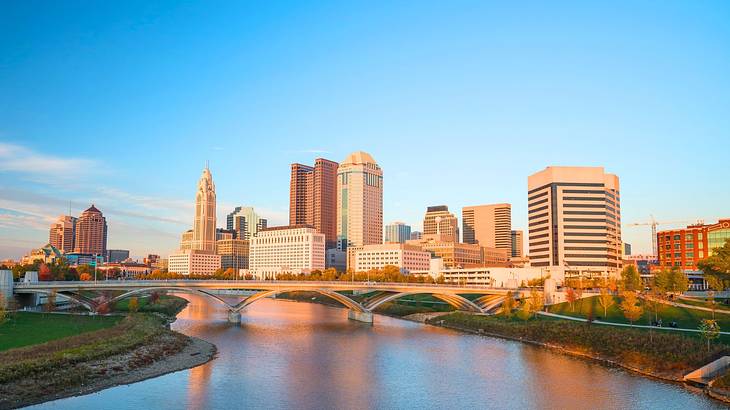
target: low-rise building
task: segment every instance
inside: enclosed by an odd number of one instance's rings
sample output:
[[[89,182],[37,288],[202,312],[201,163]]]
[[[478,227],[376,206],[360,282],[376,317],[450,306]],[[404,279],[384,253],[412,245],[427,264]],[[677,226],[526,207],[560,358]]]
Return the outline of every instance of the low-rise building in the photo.
[[[308,274],[315,270],[325,270],[325,235],[306,225],[288,226],[261,229],[250,241],[249,273],[258,279],[273,279],[280,273],[300,274]]]
[[[726,239],[730,239],[730,219],[720,219],[718,223],[708,225],[700,223],[680,229],[666,230],[657,232],[658,259],[661,267],[676,267],[688,272],[698,272],[697,262],[712,255],[715,249],[724,245]]]
[[[434,279],[438,279],[442,276],[446,283],[466,285],[477,285],[494,287],[499,288],[515,288],[526,285],[532,280],[549,278],[553,279],[559,284],[563,283],[565,276],[565,268],[557,267],[531,267],[517,268],[495,267],[449,268],[444,268],[442,264],[436,263],[432,263],[430,269],[426,271],[412,271],[411,274],[416,275],[429,275]]]
[[[207,251],[195,250],[180,250],[178,253],[170,255],[168,259],[168,272],[184,275],[213,275],[221,266],[221,256]]]
[[[249,253],[250,245],[249,240],[239,239],[221,239],[216,242],[216,253],[221,256],[221,268],[226,269],[232,268],[237,272],[241,269],[249,269]]]
[[[107,250],[106,261],[110,263],[119,263],[128,259],[130,254],[129,250],[112,249]]]
[[[373,269],[381,269],[387,266],[397,266],[403,273],[407,273],[413,270],[424,270],[429,268],[431,256],[430,252],[423,251],[417,246],[398,243],[388,243],[386,244],[367,245],[353,249],[353,269],[358,272],[367,271]]]
[[[36,249],[31,250],[27,255],[23,256],[21,260],[21,264],[32,264],[37,261],[48,264],[56,262],[61,260],[63,256],[62,252],[57,248],[49,243],[43,247]]]

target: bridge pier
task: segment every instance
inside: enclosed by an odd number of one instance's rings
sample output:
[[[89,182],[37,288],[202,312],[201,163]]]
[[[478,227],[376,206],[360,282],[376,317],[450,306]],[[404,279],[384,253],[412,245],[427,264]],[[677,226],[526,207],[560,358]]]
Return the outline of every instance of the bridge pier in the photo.
[[[367,323],[373,323],[373,313],[371,312],[360,312],[353,310],[348,310],[348,319],[362,322]]]
[[[241,322],[241,312],[229,311],[228,314],[228,321],[231,323],[240,324]]]

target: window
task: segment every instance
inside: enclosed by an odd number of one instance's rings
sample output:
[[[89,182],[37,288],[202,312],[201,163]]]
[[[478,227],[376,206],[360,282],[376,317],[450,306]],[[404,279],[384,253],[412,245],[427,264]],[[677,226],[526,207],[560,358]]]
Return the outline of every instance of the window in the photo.
[[[676,249],[680,249],[680,246],[682,246],[678,243],[677,242],[674,246],[675,251]]]
[[[673,240],[677,241],[681,239],[681,236],[679,234],[675,234],[673,237]]]
[[[685,254],[687,258],[694,258],[694,253],[692,252],[686,252],[686,254]]]
[[[703,242],[698,242],[698,249],[703,249]]]
[[[685,244],[685,247],[688,249],[692,249],[694,248],[694,244],[691,242],[689,242]]]
[[[692,241],[694,237],[694,235],[692,234],[686,234],[685,237],[686,241]]]
[[[677,258],[681,258],[681,253],[674,253],[674,257]]]

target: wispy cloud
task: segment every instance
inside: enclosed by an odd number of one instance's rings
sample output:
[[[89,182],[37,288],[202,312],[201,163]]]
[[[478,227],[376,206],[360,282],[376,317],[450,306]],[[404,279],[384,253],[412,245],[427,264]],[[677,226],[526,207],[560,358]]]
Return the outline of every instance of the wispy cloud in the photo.
[[[92,160],[81,158],[67,158],[39,153],[29,148],[14,144],[0,142],[0,172],[9,172],[33,175],[50,176],[56,178],[68,178],[86,174],[98,168],[97,162]]]

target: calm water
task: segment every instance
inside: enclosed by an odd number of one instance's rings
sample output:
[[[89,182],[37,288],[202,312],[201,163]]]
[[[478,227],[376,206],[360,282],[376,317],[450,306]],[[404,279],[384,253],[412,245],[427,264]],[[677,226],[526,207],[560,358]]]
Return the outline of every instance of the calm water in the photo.
[[[669,409],[719,408],[720,404],[677,385],[661,383],[519,343],[469,335],[378,316],[374,326],[348,321],[344,310],[314,304],[267,300],[252,305],[244,316],[240,327],[227,324],[225,311],[195,296],[189,296],[192,302],[180,315],[173,328],[186,334],[209,340],[218,346],[219,357],[206,365],[126,386],[120,386],[94,394],[51,402],[35,407],[59,409],[163,409],[302,408],[306,409],[409,408],[537,408],[555,409],[576,408],[646,408]]]

